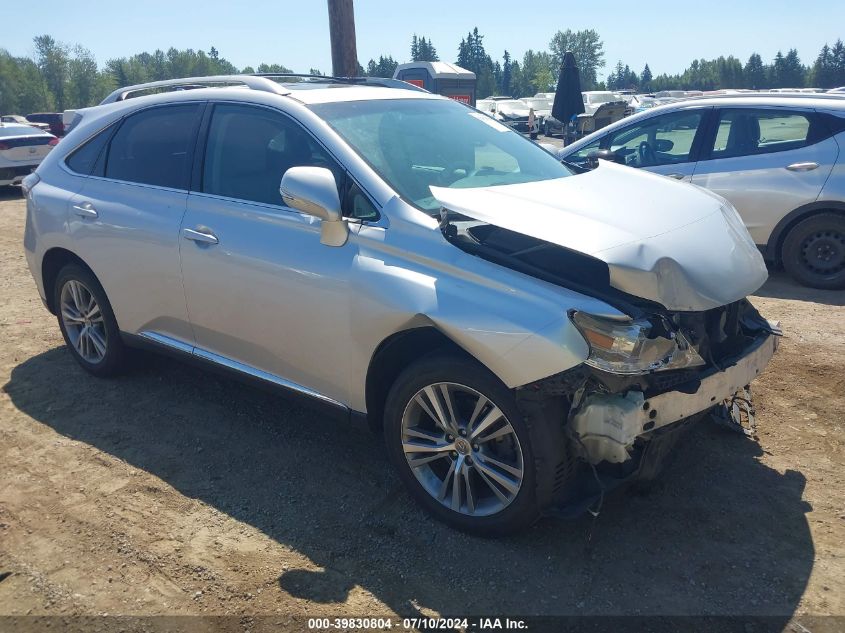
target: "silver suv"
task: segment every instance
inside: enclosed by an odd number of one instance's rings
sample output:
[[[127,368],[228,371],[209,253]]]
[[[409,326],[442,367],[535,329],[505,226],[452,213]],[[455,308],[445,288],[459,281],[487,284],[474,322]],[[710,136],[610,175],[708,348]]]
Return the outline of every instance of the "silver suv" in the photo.
[[[296,393],[327,410],[383,430],[390,459],[412,495],[433,515],[461,529],[489,535],[510,532],[531,523],[545,511],[584,509],[615,485],[652,473],[677,432],[744,388],[763,370],[775,350],[774,328],[745,300],[768,276],[762,259],[732,206],[714,194],[660,177],[611,164],[577,175],[544,150],[498,122],[463,104],[392,82],[237,76],[163,82],[118,90],[98,107],[77,111],[71,132],[24,183],[27,206],[25,255],[46,307],[55,314],[70,352],[85,371],[109,377],[123,367],[129,347],[146,345]]]
[[[648,110],[603,129],[561,150],[560,157],[573,164],[588,166],[597,156],[703,186],[721,195],[735,205],[756,244],[769,262],[780,264],[801,284],[826,289],[845,289],[845,97],[829,95],[746,94],[691,99]]]

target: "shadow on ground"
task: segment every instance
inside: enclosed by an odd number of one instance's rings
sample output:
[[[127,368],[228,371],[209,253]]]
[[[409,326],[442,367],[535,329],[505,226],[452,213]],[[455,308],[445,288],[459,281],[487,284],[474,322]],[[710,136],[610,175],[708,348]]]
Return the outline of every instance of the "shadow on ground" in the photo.
[[[64,349],[54,349],[18,364],[4,388],[17,408],[66,437],[87,443],[162,479],[188,497],[197,498],[308,557],[325,571],[279,570],[278,590],[323,604],[344,602],[351,587],[359,584],[400,614],[413,614],[419,605],[447,614],[661,614],[766,615],[783,617],[784,625],[796,609],[812,570],[814,550],[802,500],[805,478],[798,472],[779,473],[760,462],[760,446],[705,422],[696,427],[680,442],[674,459],[649,493],[610,497],[598,517],[567,521],[546,520],[517,537],[487,541],[457,533],[427,518],[410,501],[389,469],[379,438],[358,427],[324,418],[278,397],[167,359],[149,358],[125,377],[108,382],[84,375]]]
[[[835,306],[845,306],[845,290],[822,290],[801,285],[792,279],[789,275],[782,271],[770,271],[769,280],[753,295],[763,297],[781,299],[804,301]]]

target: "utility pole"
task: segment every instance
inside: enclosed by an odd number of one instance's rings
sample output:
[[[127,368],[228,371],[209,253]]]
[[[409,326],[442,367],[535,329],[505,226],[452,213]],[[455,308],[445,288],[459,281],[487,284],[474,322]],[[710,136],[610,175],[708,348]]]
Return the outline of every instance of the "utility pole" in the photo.
[[[328,0],[328,6],[333,75],[343,77],[357,76],[358,64],[354,17],[353,0]]]

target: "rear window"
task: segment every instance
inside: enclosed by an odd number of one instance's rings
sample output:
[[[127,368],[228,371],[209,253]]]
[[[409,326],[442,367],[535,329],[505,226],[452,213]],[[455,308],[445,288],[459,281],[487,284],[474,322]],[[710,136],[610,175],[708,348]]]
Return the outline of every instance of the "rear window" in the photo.
[[[125,119],[110,143],[106,161],[105,176],[113,179],[172,188],[187,189],[190,171],[190,160],[201,110],[201,104],[186,104],[151,108],[132,115]]]
[[[793,150],[818,142],[829,133],[811,112],[796,111],[780,109],[765,109],[743,108],[741,109],[721,109],[715,137],[711,152],[711,158],[726,158]]]
[[[87,175],[94,173],[94,168],[111,134],[113,128],[110,126],[90,139],[77,149],[72,152],[65,162],[70,169],[78,174]]]

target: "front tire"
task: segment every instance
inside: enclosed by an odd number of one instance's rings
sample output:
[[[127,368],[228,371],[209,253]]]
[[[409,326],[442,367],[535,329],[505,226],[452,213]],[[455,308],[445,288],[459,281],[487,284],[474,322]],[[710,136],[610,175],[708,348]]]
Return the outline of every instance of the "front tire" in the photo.
[[[88,372],[99,377],[116,376],[125,366],[125,350],[111,306],[101,285],[90,271],[76,264],[68,264],[59,271],[54,288],[54,303],[61,332],[67,346],[75,360]]]
[[[795,280],[804,285],[815,288],[833,290],[845,289],[845,216],[834,213],[822,213],[801,221],[789,231],[783,243],[782,260],[785,269]]]
[[[386,402],[384,431],[389,457],[412,496],[432,515],[457,529],[484,536],[504,535],[525,528],[539,518],[543,503],[537,491],[550,487],[537,484],[553,476],[553,468],[537,467],[549,461],[537,458],[537,437],[521,412],[512,391],[487,369],[470,359],[456,355],[438,353],[419,360],[404,371],[392,386]]]

